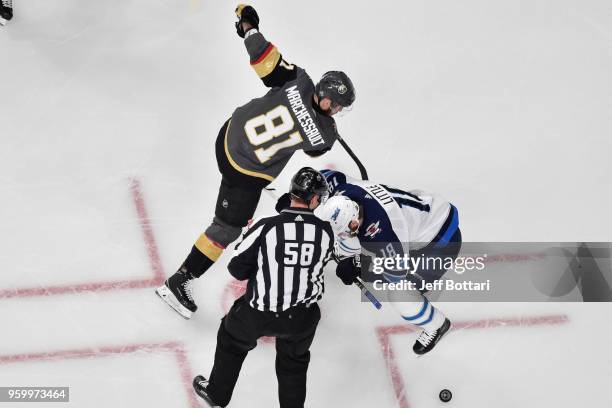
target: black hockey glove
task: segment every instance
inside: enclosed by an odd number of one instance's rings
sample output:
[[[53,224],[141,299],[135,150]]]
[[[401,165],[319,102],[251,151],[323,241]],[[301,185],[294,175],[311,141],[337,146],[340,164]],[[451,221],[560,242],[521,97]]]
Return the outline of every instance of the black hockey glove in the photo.
[[[358,262],[356,257],[350,257],[342,260],[338,263],[336,270],[336,274],[342,281],[346,285],[352,285],[360,274],[361,269]]]
[[[251,25],[254,29],[259,29],[259,17],[257,13],[253,7],[248,5],[243,4],[239,4],[236,8],[235,12],[239,20],[235,24],[236,29],[237,33],[241,38],[245,38],[245,32],[242,26],[242,23],[247,23]]]
[[[279,213],[283,210],[290,207],[291,203],[291,200],[290,193],[284,193],[277,201],[276,205],[275,206],[275,210]]]
[[[319,150],[309,151],[304,151],[304,153],[311,157],[318,157],[322,155],[331,150],[331,147],[330,147]]]

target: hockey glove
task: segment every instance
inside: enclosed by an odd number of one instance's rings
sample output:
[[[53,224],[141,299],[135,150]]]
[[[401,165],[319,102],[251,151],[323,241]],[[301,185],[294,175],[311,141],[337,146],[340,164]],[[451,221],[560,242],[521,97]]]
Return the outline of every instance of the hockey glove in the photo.
[[[304,151],[304,153],[311,157],[318,157],[322,155],[331,150],[331,147],[330,147],[319,150],[309,151]]]
[[[360,274],[360,267],[356,257],[351,257],[340,261],[337,266],[336,270],[336,274],[342,281],[346,285],[352,285],[356,279]]]
[[[259,17],[257,13],[253,7],[248,5],[243,4],[239,4],[236,8],[235,12],[239,20],[235,24],[236,30],[238,35],[242,38],[244,38],[246,33],[243,28],[242,23],[248,23],[252,28],[259,29]]]

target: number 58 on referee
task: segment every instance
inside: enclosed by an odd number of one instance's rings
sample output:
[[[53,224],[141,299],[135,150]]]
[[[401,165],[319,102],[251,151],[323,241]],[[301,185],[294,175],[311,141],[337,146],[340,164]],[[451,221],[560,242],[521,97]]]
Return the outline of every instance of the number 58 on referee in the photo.
[[[228,266],[230,272],[237,280],[248,280],[246,293],[236,301],[219,326],[214,363],[209,379],[198,375],[194,380],[195,391],[212,407],[225,407],[229,402],[246,354],[257,345],[257,339],[263,336],[276,337],[276,372],[279,385],[279,400],[281,408],[303,407],[306,394],[306,375],[310,358],[310,349],[320,317],[320,311],[316,301],[321,300],[324,290],[323,269],[332,256],[334,237],[330,224],[313,215],[313,211],[328,195],[328,187],[324,176],[312,168],[304,167],[293,177],[290,190],[290,206],[282,210],[278,215],[254,220],[235,248],[235,253]]]

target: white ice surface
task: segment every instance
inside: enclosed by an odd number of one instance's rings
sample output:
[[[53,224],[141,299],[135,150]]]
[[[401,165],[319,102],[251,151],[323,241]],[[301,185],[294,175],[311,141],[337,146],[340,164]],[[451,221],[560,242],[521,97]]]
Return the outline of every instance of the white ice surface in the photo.
[[[290,61],[304,67],[315,80],[328,69],[345,69],[357,87],[358,99],[352,112],[338,120],[339,129],[368,168],[371,178],[393,185],[440,192],[458,206],[465,241],[612,241],[611,138],[612,118],[612,3],[606,0],[347,2],[256,2],[263,32]],[[266,91],[249,66],[245,50],[232,28],[234,2],[190,0],[55,1],[15,0],[15,19],[0,31],[0,290],[153,278],[153,273],[130,188],[132,178],[139,180],[164,272],[171,274],[212,217],[219,178],[212,148],[219,128],[235,107]],[[431,355],[416,359],[410,350],[415,334],[395,335],[390,339],[410,407],[443,407],[436,394],[444,387],[454,391],[451,407],[610,406],[609,381],[612,376],[610,304],[515,304],[442,304],[442,308],[454,321],[565,314],[569,320],[561,325],[458,330]],[[171,342],[182,342],[192,374],[210,372],[218,322],[225,311],[221,297],[229,281],[226,254],[196,286],[196,299],[201,309],[189,323],[171,312],[153,294],[153,288],[0,299],[0,356]],[[358,291],[341,286],[330,272],[322,306],[323,316],[312,350],[307,405],[311,407],[399,407],[375,328],[402,323],[390,309],[379,312],[358,301]],[[36,359],[0,364],[0,385],[71,385],[73,407],[190,407],[180,370],[173,352],[146,349],[131,353],[46,361]],[[233,400],[232,407],[277,407],[272,346],[263,343],[247,357]],[[314,161],[299,153],[274,185],[284,190],[293,171],[305,164],[321,167],[330,164],[355,174],[352,162],[338,145],[330,153]],[[265,194],[258,212],[271,212],[274,201]]]

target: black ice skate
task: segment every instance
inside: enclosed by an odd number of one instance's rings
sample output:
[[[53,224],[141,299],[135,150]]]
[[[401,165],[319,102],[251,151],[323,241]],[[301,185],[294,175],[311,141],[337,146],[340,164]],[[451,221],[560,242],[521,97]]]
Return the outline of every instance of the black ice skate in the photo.
[[[6,25],[6,23],[12,19],[13,15],[12,0],[0,0],[0,25]]]
[[[426,353],[432,350],[439,341],[451,328],[451,322],[447,317],[444,322],[440,328],[430,333],[423,331],[419,336],[413,347],[413,351],[417,354],[421,355]]]
[[[166,280],[164,285],[156,289],[156,294],[182,316],[186,319],[190,319],[195,311],[197,310],[197,306],[193,301],[191,284],[192,284],[193,279],[185,269],[181,268],[174,274]]]
[[[193,383],[193,387],[198,396],[200,396],[210,407],[215,408],[223,408],[223,407],[214,403],[208,394],[207,389],[208,383],[209,383],[207,379],[201,375],[199,375],[194,378]]]

